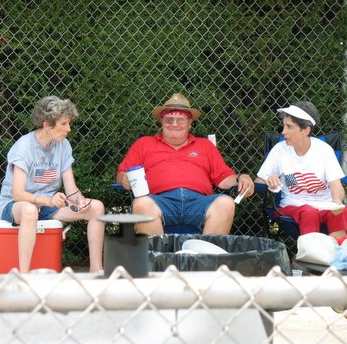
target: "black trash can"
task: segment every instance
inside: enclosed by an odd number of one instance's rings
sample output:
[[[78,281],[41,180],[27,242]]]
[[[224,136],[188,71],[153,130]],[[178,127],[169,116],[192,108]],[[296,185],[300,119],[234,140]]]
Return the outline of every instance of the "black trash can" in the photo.
[[[284,274],[291,275],[290,263],[286,248],[283,243],[267,238],[247,236],[227,235],[223,236],[189,235],[180,235],[175,234],[171,235],[155,236],[149,238],[149,271],[163,271],[170,265],[175,265],[179,271],[215,271],[220,265],[226,265],[231,270],[235,270],[246,276],[265,276],[273,266],[279,265]],[[198,239],[210,242],[220,247],[228,252],[228,254],[177,254],[176,252],[181,250],[184,242],[190,239]]]
[[[104,264],[105,276],[109,277],[117,266],[123,266],[125,269],[132,277],[137,278],[146,277],[149,271],[148,256],[148,237],[145,235],[134,235],[133,238],[123,237],[115,235],[105,235],[104,252]]]

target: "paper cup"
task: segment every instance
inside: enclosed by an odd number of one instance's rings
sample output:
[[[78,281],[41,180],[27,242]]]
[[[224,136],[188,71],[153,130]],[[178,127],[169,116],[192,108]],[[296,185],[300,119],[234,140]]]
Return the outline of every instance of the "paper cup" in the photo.
[[[137,165],[132,167],[127,170],[127,176],[133,193],[134,197],[139,197],[144,196],[149,194],[149,190],[144,168],[142,165]]]

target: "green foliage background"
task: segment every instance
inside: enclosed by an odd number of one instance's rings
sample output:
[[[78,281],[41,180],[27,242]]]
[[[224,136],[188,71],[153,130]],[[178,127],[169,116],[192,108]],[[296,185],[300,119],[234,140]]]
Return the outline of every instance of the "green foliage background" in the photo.
[[[13,141],[31,129],[30,114],[34,103],[43,96],[51,94],[69,98],[77,104],[80,113],[70,138],[76,160],[74,170],[81,189],[90,197],[102,199],[109,210],[125,202],[124,198],[110,189],[115,169],[131,143],[140,135],[156,133],[158,129],[150,114],[153,107],[161,103],[174,92],[182,91],[192,100],[193,105],[202,109],[205,115],[194,127],[195,134],[204,135],[213,132],[217,134],[218,145],[228,163],[254,176],[263,158],[263,133],[278,128],[279,122],[274,109],[300,99],[310,99],[318,106],[322,118],[320,132],[343,129],[342,117],[345,112],[344,76],[347,27],[346,7],[342,0],[291,1],[279,0],[239,0],[229,1],[187,0],[183,1],[145,0],[108,0],[89,2],[82,0],[5,0],[0,14],[3,18],[0,41],[1,81],[1,111],[0,122],[1,134],[0,151],[1,173],[4,173],[6,154]],[[263,226],[256,197],[251,207],[239,209],[235,227],[244,233],[256,233]],[[83,261],[86,254],[85,237],[80,235],[84,229],[78,230],[67,244],[67,263]]]

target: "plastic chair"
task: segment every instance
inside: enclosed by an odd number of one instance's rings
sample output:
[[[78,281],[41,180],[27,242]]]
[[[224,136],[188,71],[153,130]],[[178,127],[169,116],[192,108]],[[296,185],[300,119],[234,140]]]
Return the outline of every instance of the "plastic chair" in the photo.
[[[274,194],[268,191],[266,184],[256,183],[255,188],[256,192],[262,196],[262,210],[270,233],[279,235],[284,233],[296,241],[300,233],[297,223],[290,217],[279,215],[276,210],[280,203],[281,197],[281,192]],[[343,155],[342,150],[342,138],[340,132],[333,132],[326,135],[316,136],[320,139],[331,145],[335,152],[337,158],[342,166]],[[273,133],[265,133],[265,157],[267,156],[273,146],[284,139],[281,134]],[[347,178],[346,176],[340,180],[345,186],[347,183]],[[321,232],[327,233],[326,226],[322,225],[321,228]]]

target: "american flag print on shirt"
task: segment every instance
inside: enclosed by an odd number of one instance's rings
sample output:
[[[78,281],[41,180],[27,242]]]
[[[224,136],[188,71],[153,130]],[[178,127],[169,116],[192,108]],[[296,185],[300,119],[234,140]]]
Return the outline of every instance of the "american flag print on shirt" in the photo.
[[[57,178],[57,170],[53,168],[49,168],[51,169],[37,169],[35,170],[35,174],[33,180],[34,183],[47,184],[48,184],[55,181]]]
[[[296,194],[305,192],[310,193],[316,193],[323,190],[327,189],[327,184],[316,177],[315,173],[304,173],[296,172],[292,174],[285,175],[285,183],[288,188],[289,192]]]

